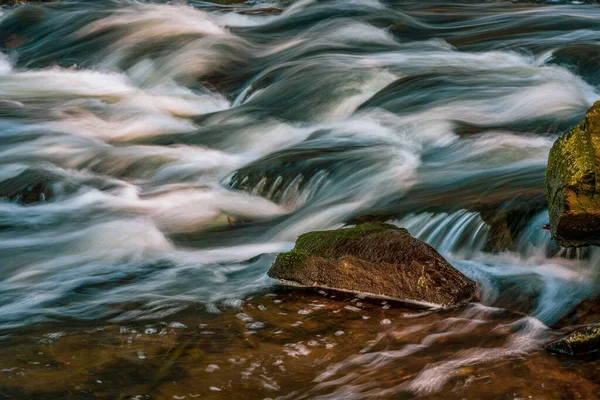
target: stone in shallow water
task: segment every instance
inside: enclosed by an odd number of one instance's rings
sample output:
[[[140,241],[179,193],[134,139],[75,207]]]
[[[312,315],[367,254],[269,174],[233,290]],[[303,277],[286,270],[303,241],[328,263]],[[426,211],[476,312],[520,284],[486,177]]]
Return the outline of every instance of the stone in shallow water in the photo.
[[[571,356],[580,356],[589,355],[593,353],[597,353],[600,348],[600,323],[597,324],[586,326],[575,331],[565,337],[546,345],[546,350],[555,353],[559,353]]]
[[[596,245],[600,244],[600,180],[600,134],[600,102],[596,102],[587,112],[584,121],[562,136],[555,142],[550,152],[546,174],[547,201],[549,206],[550,222],[550,227],[553,237],[560,246],[567,247],[573,246]]]
[[[453,267],[434,249],[424,242],[412,237],[406,230],[393,225],[368,223],[351,228],[329,231],[307,233],[299,237],[293,250],[289,252],[279,254],[268,275],[287,284],[305,287],[318,287],[366,294],[376,297],[386,297],[405,302],[425,306],[447,307],[464,303],[477,297],[476,284]]]

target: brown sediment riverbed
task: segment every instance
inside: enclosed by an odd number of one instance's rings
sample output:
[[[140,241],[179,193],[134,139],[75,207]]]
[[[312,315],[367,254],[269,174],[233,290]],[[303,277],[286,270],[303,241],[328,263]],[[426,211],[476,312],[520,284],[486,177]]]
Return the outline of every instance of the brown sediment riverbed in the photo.
[[[48,323],[13,332],[4,338],[0,350],[0,398],[5,399],[262,399],[342,398],[353,395],[360,398],[497,399],[593,399],[600,388],[599,362],[566,361],[534,347],[521,352],[507,351],[511,343],[530,340],[527,331],[520,328],[524,320],[522,314],[472,304],[460,310],[430,312],[406,309],[384,301],[364,299],[332,292],[305,290],[280,290],[250,298],[241,309],[226,309],[219,315],[191,307],[185,312],[156,321],[125,323],[102,321],[90,323]],[[423,381],[432,366],[440,373],[432,382]],[[439,391],[429,391],[429,385],[440,385]],[[557,333],[547,332],[549,338]]]

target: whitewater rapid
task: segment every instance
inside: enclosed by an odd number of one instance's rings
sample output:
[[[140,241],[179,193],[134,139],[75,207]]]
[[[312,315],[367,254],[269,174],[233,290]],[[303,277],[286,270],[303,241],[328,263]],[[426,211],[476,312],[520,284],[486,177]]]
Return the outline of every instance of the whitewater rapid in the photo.
[[[365,215],[382,215],[438,248],[457,267],[481,284],[483,303],[491,307],[512,291],[525,292],[532,305],[521,310],[546,323],[553,323],[578,302],[594,294],[598,260],[595,249],[584,257],[564,256],[541,228],[548,222],[543,207],[543,181],[547,155],[555,137],[581,119],[587,107],[599,98],[598,78],[583,67],[600,41],[599,8],[582,5],[535,7],[469,3],[436,15],[433,2],[319,1],[308,0],[229,7],[200,2],[175,5],[128,1],[78,1],[5,9],[0,20],[0,188],[6,192],[40,183],[46,190],[34,204],[22,204],[17,196],[0,202],[0,327],[9,328],[60,318],[121,320],[161,317],[199,303],[213,311],[242,304],[245,297],[275,285],[265,274],[277,252],[291,248],[297,235],[311,230],[339,228]],[[495,255],[485,251],[490,227],[478,216],[483,202],[499,209],[516,201],[532,202],[538,211],[512,249]],[[574,46],[582,46],[579,64],[560,54]],[[281,7],[281,12],[260,12],[267,8]]]

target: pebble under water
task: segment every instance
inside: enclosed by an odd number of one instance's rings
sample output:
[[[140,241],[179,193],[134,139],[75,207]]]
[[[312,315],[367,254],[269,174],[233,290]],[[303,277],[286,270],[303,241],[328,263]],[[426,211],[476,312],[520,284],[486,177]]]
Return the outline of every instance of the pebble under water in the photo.
[[[189,2],[67,0],[51,3],[0,7],[0,399],[483,399],[595,399],[600,388],[597,360],[571,361],[545,353],[542,346],[588,320],[572,309],[597,297],[600,252],[594,247],[575,250],[556,247],[546,229],[544,177],[548,153],[555,139],[582,119],[588,107],[600,98],[600,7],[579,2],[548,3],[456,1],[301,0]],[[481,302],[446,311],[410,310],[401,305],[327,291],[288,289],[265,275],[278,252],[290,249],[299,234],[375,219],[396,224],[435,247],[449,262],[480,285]],[[492,221],[504,212],[511,213],[511,233],[500,245]]]

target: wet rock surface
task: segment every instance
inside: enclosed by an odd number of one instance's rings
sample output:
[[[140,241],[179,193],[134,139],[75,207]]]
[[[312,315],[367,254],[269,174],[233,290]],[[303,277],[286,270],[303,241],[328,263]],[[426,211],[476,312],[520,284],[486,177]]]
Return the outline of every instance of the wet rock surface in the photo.
[[[596,102],[588,111],[584,121],[562,136],[555,142],[550,153],[546,175],[547,199],[549,207],[550,221],[550,226],[553,237],[559,245],[566,247],[573,246],[598,245],[600,241],[600,188],[598,181],[599,172],[600,140],[600,102]]]
[[[553,353],[557,353],[572,356],[588,356],[595,355],[600,349],[600,324],[593,324],[581,328],[573,332],[565,337],[546,345],[546,350]]]
[[[24,205],[37,203],[50,200],[53,194],[52,187],[52,180],[54,177],[47,176],[35,170],[27,170],[14,177],[0,181],[0,199],[2,199]]]
[[[299,237],[293,250],[279,255],[268,274],[271,277],[293,285],[321,287],[392,298],[397,300],[439,306],[452,306],[467,302],[476,297],[476,284],[453,267],[434,249],[426,243],[412,237],[406,230],[393,225],[369,223],[351,228],[329,231],[307,233]]]
[[[543,209],[539,204],[531,203],[524,206],[519,204],[508,207],[482,211],[480,214],[482,218],[490,227],[490,234],[485,247],[485,251],[495,253],[507,250],[514,250],[519,237],[525,228],[528,222],[535,214]]]
[[[593,43],[584,43],[580,44],[573,44],[557,50],[553,52],[550,62],[566,68],[584,79],[589,83],[593,85],[600,83],[600,45]]]

